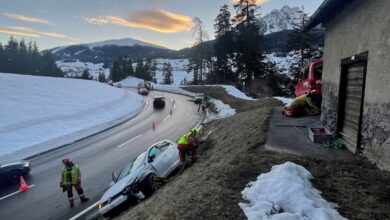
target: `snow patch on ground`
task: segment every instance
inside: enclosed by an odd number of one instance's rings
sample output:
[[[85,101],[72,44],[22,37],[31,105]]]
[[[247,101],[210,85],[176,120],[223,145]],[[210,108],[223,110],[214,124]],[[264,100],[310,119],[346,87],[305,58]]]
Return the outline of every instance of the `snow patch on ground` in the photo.
[[[212,99],[211,102],[213,102],[217,111],[218,111],[218,118],[223,118],[231,116],[236,114],[236,110],[232,108],[227,104],[225,104],[221,101],[216,99]]]
[[[250,182],[242,192],[243,197],[248,203],[238,203],[249,220],[268,219],[310,220],[345,220],[335,209],[336,205],[328,202],[320,196],[321,192],[312,186],[310,179],[313,179],[312,174],[303,167],[288,161],[284,164],[273,166],[270,172],[259,175],[256,181]]]
[[[144,106],[144,99],[137,94],[93,81],[61,78],[32,76],[0,73],[0,101],[1,105],[0,112],[0,161],[7,160],[21,159],[77,140],[112,126],[136,115]]]
[[[292,98],[280,97],[272,97],[279,100],[283,102],[285,106],[289,106],[293,99]]]
[[[223,88],[225,88],[226,92],[231,95],[237,98],[238,98],[246,100],[254,100],[253,98],[249,97],[241,91],[235,87],[230,85],[222,85]]]

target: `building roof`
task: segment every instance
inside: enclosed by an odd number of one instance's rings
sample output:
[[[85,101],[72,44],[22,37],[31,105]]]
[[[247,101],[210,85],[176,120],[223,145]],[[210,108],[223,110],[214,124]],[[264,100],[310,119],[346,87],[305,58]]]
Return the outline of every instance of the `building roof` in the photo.
[[[350,3],[354,1],[355,0],[324,0],[324,1],[311,17],[305,25],[303,30],[306,31],[310,30],[319,24],[326,22],[330,20],[336,16],[339,13]]]

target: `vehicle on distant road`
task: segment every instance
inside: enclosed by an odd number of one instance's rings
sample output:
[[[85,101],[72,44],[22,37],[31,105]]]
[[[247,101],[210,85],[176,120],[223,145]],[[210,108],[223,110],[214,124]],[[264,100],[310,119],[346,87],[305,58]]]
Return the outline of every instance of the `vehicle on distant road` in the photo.
[[[309,94],[311,90],[315,90],[321,93],[321,86],[322,82],[321,81],[322,77],[323,61],[322,59],[318,59],[320,60],[315,60],[311,62],[302,69],[299,74],[298,82],[295,87],[295,96],[298,97],[305,94]]]
[[[165,98],[162,96],[157,96],[155,97],[154,98],[153,103],[153,107],[156,108],[164,108],[165,106]]]
[[[17,162],[1,164],[0,165],[0,185],[10,184],[14,184],[16,183],[20,180],[20,176],[26,176],[30,173],[31,169],[31,164],[27,161],[19,161]]]
[[[143,95],[148,95],[149,91],[148,89],[144,88],[139,88],[138,90],[138,94]]]
[[[179,168],[179,152],[176,143],[168,140],[164,140],[152,145],[148,150],[140,154],[134,161],[130,161],[121,171],[118,176],[114,172],[112,175],[112,184],[99,201],[99,213],[106,217],[110,217],[114,213],[116,208],[127,201],[138,201],[140,192],[146,197],[150,196],[159,186],[156,182],[156,178],[166,178],[176,170]]]
[[[195,96],[193,101],[194,101],[195,104],[199,104],[203,101],[204,97],[204,94],[199,94]]]

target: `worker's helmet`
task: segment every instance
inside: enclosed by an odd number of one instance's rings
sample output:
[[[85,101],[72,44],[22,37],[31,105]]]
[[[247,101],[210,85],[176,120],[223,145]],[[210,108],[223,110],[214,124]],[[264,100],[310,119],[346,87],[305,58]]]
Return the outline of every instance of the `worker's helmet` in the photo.
[[[190,131],[195,134],[199,134],[200,132],[200,128],[194,128]]]
[[[70,158],[65,158],[62,160],[63,164],[67,165],[73,162],[72,161]]]

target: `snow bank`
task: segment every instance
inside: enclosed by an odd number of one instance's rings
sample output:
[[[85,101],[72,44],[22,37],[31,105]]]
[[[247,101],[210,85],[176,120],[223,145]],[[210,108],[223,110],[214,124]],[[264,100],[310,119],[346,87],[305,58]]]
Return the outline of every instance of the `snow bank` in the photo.
[[[289,106],[293,99],[284,97],[272,97],[279,100],[283,102],[285,106]]]
[[[243,198],[249,203],[238,203],[249,220],[262,219],[280,219],[299,220],[303,219],[312,220],[340,220],[344,219],[335,209],[336,205],[328,202],[321,197],[320,192],[312,186],[310,181],[313,177],[305,168],[291,162],[287,162],[283,164],[274,166],[270,172],[260,175],[255,182],[250,182],[242,192]]]
[[[61,78],[43,77],[0,73],[0,101],[1,105],[0,112],[0,158],[18,159],[33,155],[79,139],[105,129],[134,116],[141,110],[144,104],[141,96],[130,92],[93,81]]]
[[[225,87],[226,92],[231,95],[238,98],[246,100],[254,100],[253,98],[249,97],[241,91],[235,87],[230,85],[221,85],[224,89]]]
[[[225,104],[221,101],[216,99],[212,99],[211,102],[213,102],[217,111],[218,111],[218,118],[223,118],[231,116],[236,114],[236,110],[230,107],[229,105]]]

